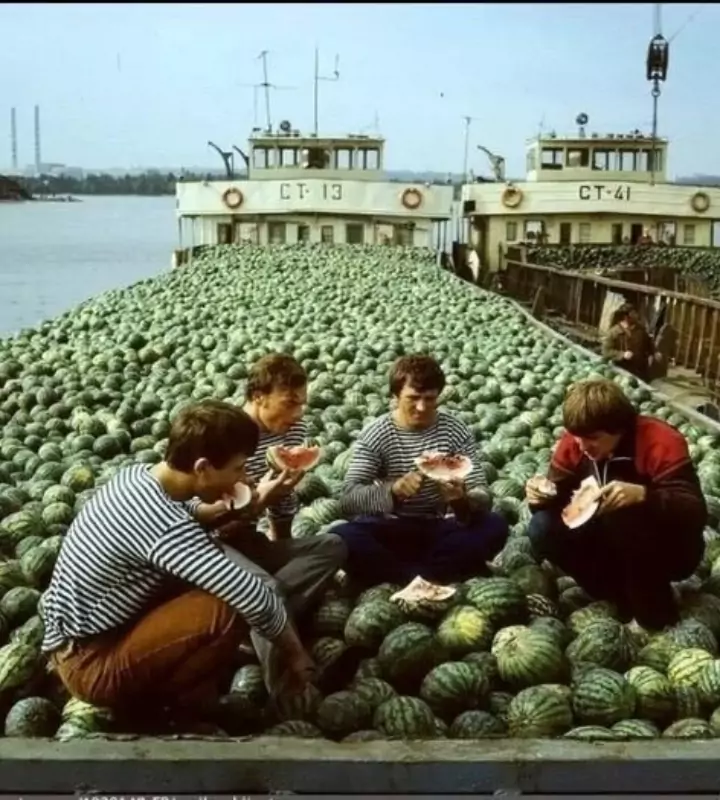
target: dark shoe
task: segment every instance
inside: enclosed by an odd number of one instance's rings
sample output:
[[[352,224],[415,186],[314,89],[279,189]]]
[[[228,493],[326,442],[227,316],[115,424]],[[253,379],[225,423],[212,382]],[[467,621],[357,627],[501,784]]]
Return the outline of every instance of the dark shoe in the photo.
[[[339,657],[320,671],[317,682],[318,689],[325,695],[340,691],[346,688],[354,678],[361,661],[369,655],[363,648],[351,646],[344,650]]]

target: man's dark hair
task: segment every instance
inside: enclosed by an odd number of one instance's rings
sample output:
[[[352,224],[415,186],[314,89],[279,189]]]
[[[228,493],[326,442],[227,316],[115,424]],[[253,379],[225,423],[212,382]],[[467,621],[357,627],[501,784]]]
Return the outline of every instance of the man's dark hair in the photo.
[[[626,302],[621,305],[614,313],[612,319],[612,325],[616,325],[630,317],[635,312],[637,312],[637,308],[633,304]]]
[[[403,388],[408,385],[421,392],[437,391],[441,393],[445,386],[445,376],[439,364],[433,357],[422,354],[413,354],[399,357],[392,366],[389,378],[389,387],[392,396],[399,396]]]
[[[277,390],[295,391],[304,388],[307,384],[307,375],[305,370],[299,362],[290,355],[279,353],[273,353],[260,358],[250,369],[246,386],[246,400],[252,400],[256,394],[265,395]]]
[[[170,467],[189,474],[198,460],[205,457],[215,469],[222,469],[232,459],[240,455],[251,456],[256,450],[259,439],[259,428],[252,418],[238,406],[214,399],[209,399],[184,407],[172,421],[165,458]]]
[[[588,436],[599,433],[620,434],[627,432],[633,425],[637,416],[636,410],[619,385],[611,380],[602,379],[576,382],[568,389],[563,405],[563,420],[566,430],[576,436]]]

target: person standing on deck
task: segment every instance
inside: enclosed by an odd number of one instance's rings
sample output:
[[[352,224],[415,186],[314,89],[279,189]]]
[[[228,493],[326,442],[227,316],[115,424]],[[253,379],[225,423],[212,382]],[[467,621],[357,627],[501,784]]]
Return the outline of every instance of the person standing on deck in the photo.
[[[603,341],[602,352],[603,357],[610,359],[618,366],[644,381],[649,380],[650,362],[655,356],[655,346],[652,338],[643,324],[635,307],[629,303],[625,303],[613,314],[613,323]]]
[[[486,484],[473,435],[467,426],[448,412],[438,409],[438,401],[445,384],[445,377],[437,361],[428,355],[408,355],[398,359],[392,367],[389,383],[395,407],[365,428],[357,440],[345,480],[342,502],[344,512],[351,521],[334,529],[348,547],[347,574],[366,585],[384,582],[407,584],[418,576],[435,583],[452,583],[480,573],[505,544],[509,527],[503,518],[487,510],[488,496],[484,491]],[[466,456],[473,462],[473,470],[465,481],[441,484],[425,479],[415,468],[414,461],[427,450]]]
[[[302,417],[307,399],[307,376],[301,364],[290,355],[273,353],[258,360],[248,372],[244,410],[257,424],[260,432],[258,446],[247,461],[246,470],[250,483],[259,486],[249,517],[227,521],[227,509],[222,502],[204,511],[228,555],[242,567],[258,575],[285,599],[287,610],[295,621],[310,610],[319,600],[335,574],[345,563],[347,550],[341,539],[332,533],[296,540],[291,538],[292,521],[299,505],[294,489],[304,473],[284,472],[274,477],[267,463],[268,448],[278,445],[288,447],[303,445],[307,437],[307,427]],[[270,641],[258,631],[251,631],[252,645],[261,663],[269,691],[276,692],[282,666]],[[319,677],[323,688],[333,688],[351,677],[360,658],[350,650]],[[260,515],[267,515],[268,536],[257,528]]]
[[[549,560],[577,581],[594,599],[614,602],[625,622],[633,618],[640,626],[658,630],[677,621],[678,612],[670,583],[688,578],[699,564],[704,548],[703,532],[709,514],[684,436],[664,421],[638,414],[619,386],[610,380],[589,380],[572,385],[562,406],[566,431],[555,448],[547,477],[557,488],[557,496],[549,498],[538,492],[536,478],[529,481],[525,491],[533,515],[527,532],[537,558]],[[587,522],[574,530],[566,526],[562,513],[583,480],[592,475],[601,487],[599,512]]]
[[[299,689],[312,677],[313,665],[290,623],[282,600],[257,576],[231,560],[199,523],[204,513],[245,478],[245,463],[257,446],[259,432],[256,423],[241,409],[220,401],[208,400],[184,408],[172,422],[164,461],[156,465],[136,464],[120,469],[107,484],[96,491],[74,520],[64,539],[48,590],[42,598],[40,613],[46,627],[42,648],[69,692],[77,698],[127,714],[156,717],[169,707],[181,717],[207,721],[220,713],[219,696],[222,682],[230,680],[238,645],[250,626],[274,645],[290,678]]]

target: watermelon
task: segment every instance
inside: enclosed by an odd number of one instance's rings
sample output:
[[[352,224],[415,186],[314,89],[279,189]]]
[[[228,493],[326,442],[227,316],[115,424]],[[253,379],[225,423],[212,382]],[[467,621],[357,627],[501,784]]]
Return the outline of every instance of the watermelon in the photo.
[[[462,712],[453,720],[448,733],[449,737],[455,739],[479,739],[501,737],[506,734],[506,727],[502,721],[487,711],[475,710]]]
[[[380,646],[378,653],[378,660],[386,678],[395,688],[402,689],[418,686],[420,682],[430,670],[444,659],[444,654],[434,633],[430,628],[420,623],[409,622],[401,625],[387,635]]]
[[[451,720],[463,711],[477,708],[485,701],[489,692],[490,685],[486,675],[481,668],[467,662],[444,662],[433,669],[424,677],[418,694],[441,719]]]
[[[563,734],[572,727],[573,715],[569,701],[550,686],[538,685],[521,690],[509,703],[506,716],[509,733],[513,736],[521,738],[540,738]]]
[[[370,702],[357,692],[353,691],[340,691],[325,697],[317,709],[317,719],[318,727],[326,734],[335,738],[342,738],[353,732],[367,727],[371,724],[374,710]]]
[[[16,702],[10,709],[5,719],[4,732],[6,737],[54,737],[60,723],[60,713],[50,700],[42,697],[27,697]]]
[[[622,675],[607,668],[595,668],[588,671],[577,683],[574,688],[572,702],[575,716],[581,723],[593,725],[611,725],[623,719],[630,719],[635,711],[636,701],[635,691]]]
[[[288,447],[280,445],[268,447],[266,457],[269,466],[280,472],[287,470],[294,472],[298,471],[305,472],[312,469],[319,463],[322,451],[318,446],[294,446]]]
[[[437,639],[441,646],[452,656],[462,656],[472,651],[486,649],[490,644],[492,639],[493,627],[488,617],[473,606],[461,605],[449,610],[440,623],[437,629]]]
[[[373,726],[390,738],[415,739],[431,738],[435,732],[435,719],[432,711],[428,705],[419,698],[407,696],[396,696],[379,705],[374,714]]]

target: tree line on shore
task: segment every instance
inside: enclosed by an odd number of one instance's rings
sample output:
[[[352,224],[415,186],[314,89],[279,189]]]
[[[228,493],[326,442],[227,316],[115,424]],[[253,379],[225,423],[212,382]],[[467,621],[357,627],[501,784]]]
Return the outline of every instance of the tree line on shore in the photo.
[[[134,195],[151,196],[174,195],[176,183],[180,177],[172,173],[162,173],[155,171],[148,171],[141,174],[117,176],[101,173],[90,173],[81,178],[64,175],[55,176],[45,175],[38,177],[20,179],[21,184],[32,196],[55,195]],[[190,173],[182,173],[182,179],[187,181],[212,180],[218,176],[210,174],[205,175]]]

